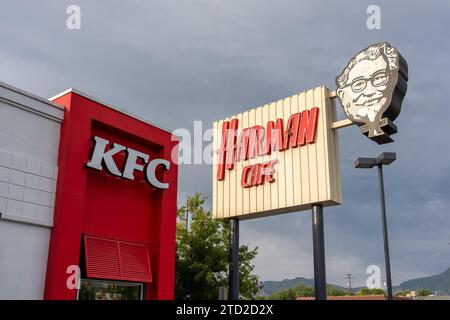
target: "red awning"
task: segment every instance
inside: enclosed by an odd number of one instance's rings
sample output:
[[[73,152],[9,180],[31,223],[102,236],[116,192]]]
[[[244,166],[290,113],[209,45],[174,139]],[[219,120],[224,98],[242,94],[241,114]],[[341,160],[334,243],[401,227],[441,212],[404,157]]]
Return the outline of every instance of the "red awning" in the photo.
[[[148,247],[145,245],[85,235],[84,240],[86,267],[87,278],[96,278],[127,281],[134,282],[152,282],[150,262]]]

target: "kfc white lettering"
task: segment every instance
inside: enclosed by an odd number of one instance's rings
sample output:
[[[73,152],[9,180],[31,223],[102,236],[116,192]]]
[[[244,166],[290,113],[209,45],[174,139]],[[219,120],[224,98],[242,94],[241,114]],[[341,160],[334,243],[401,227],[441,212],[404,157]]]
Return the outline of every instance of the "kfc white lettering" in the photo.
[[[134,171],[139,171],[144,173],[147,182],[155,188],[163,189],[167,189],[170,185],[157,179],[156,174],[156,170],[159,165],[163,166],[165,170],[170,170],[170,161],[163,159],[156,159],[150,160],[149,155],[143,153],[116,143],[113,143],[111,148],[106,151],[107,147],[111,142],[95,135],[94,139],[95,145],[92,154],[91,159],[87,162],[86,166],[97,170],[102,171],[104,167],[107,171],[113,175],[125,178],[130,180],[134,180]],[[127,155],[123,172],[122,174],[118,168],[113,156],[123,151],[127,152]],[[144,164],[139,164],[137,159],[141,159]]]

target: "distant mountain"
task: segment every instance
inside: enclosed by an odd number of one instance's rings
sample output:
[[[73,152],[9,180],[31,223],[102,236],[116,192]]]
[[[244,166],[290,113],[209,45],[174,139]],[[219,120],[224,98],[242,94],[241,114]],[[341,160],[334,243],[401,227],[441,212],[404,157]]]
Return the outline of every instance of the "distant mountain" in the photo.
[[[296,277],[298,278],[290,279],[285,279],[281,281],[264,281],[263,284],[263,290],[266,295],[270,295],[277,291],[292,288],[300,285],[304,285],[312,287],[314,286],[314,279],[309,279],[302,277]]]
[[[302,277],[298,277],[293,279],[286,279],[279,281],[267,281],[263,282],[263,287],[262,291],[260,295],[265,296],[273,294],[277,291],[297,287],[295,286],[303,285],[311,287],[314,287],[314,279],[310,279]],[[348,289],[341,286],[336,285],[332,284],[328,284],[333,287],[340,290],[347,291]],[[355,292],[361,288],[355,288],[351,291]]]
[[[442,292],[450,295],[450,267],[447,270],[437,275],[409,280],[404,282],[400,284],[399,288],[402,290],[430,289],[432,291]]]
[[[441,294],[450,294],[450,268],[440,274],[422,278],[413,279],[403,282],[398,286],[394,286],[394,292],[405,290],[409,290],[428,289],[434,292],[437,292]],[[303,285],[313,287],[314,285],[314,279],[310,279],[302,277],[298,277],[293,279],[285,279],[281,281],[263,281],[263,288],[260,293],[260,295],[265,296],[270,295],[277,291],[297,287],[295,286]],[[340,290],[346,291],[349,289],[338,285],[328,284]],[[354,294],[365,287],[356,287],[351,289]]]

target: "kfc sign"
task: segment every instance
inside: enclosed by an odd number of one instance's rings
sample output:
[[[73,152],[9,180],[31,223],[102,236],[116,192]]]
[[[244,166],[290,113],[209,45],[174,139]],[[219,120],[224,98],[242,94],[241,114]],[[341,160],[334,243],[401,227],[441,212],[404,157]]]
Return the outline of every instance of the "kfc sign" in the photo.
[[[102,171],[104,167],[110,174],[132,180],[134,180],[134,172],[137,171],[143,172],[146,180],[153,187],[161,189],[167,189],[170,185],[157,179],[156,174],[157,167],[160,166],[165,170],[170,170],[170,161],[163,159],[156,159],[150,160],[149,155],[121,145],[116,143],[111,146],[109,141],[95,135],[94,140],[95,144],[93,150],[91,158],[86,165],[87,167]],[[119,169],[113,157],[122,152],[126,152],[126,160],[122,173]],[[142,164],[138,164],[138,159],[141,159]]]
[[[319,108],[315,107],[310,109],[290,115],[285,128],[283,119],[279,118],[274,121],[268,121],[265,127],[258,125],[243,129],[238,136],[238,127],[239,123],[238,119],[233,119],[222,124],[222,140],[219,152],[219,163],[217,173],[217,180],[224,180],[225,176],[225,169],[229,170],[233,170],[235,163],[246,160],[269,155],[273,152],[284,151],[290,148],[295,148],[316,142],[315,141],[316,131],[318,118]],[[274,174],[276,165],[279,160],[272,160],[264,163],[260,163],[244,166],[241,179],[241,187],[250,187],[264,184],[265,181],[271,183],[275,181]]]

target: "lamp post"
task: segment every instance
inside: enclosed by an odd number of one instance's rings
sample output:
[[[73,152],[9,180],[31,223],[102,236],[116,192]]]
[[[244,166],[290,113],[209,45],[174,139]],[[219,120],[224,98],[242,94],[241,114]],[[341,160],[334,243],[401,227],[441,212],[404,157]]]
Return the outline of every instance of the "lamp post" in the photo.
[[[317,204],[312,206],[312,219],[313,247],[314,269],[314,279],[315,287],[314,285],[315,297],[316,300],[327,300],[326,281],[325,254],[324,243],[324,232],[323,213],[323,209],[322,205]]]
[[[239,219],[230,219],[230,259],[231,263],[230,268],[230,274],[229,278],[230,292],[229,296],[230,300],[239,300]]]
[[[382,166],[391,164],[392,162],[396,160],[396,153],[388,152],[384,152],[376,158],[358,158],[355,162],[355,168],[359,168],[368,169],[378,166],[379,185],[380,195],[381,211],[382,225],[384,245],[385,263],[386,271],[386,279],[388,296],[388,300],[392,300],[393,298],[391,275],[389,250],[388,241],[387,225],[386,212],[385,199],[384,186],[383,173]]]

